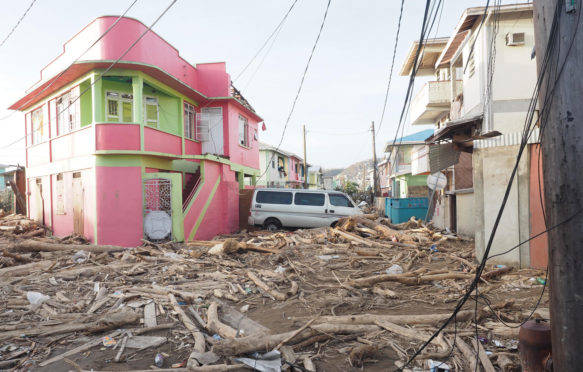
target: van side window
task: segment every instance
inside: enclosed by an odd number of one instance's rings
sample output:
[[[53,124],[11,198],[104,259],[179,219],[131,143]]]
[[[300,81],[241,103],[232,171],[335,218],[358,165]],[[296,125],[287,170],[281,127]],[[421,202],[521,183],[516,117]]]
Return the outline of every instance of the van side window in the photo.
[[[294,204],[296,205],[319,206],[323,206],[325,203],[325,198],[324,194],[314,193],[305,193],[297,192],[295,195]]]
[[[285,192],[263,191],[257,191],[256,201],[257,203],[278,204],[292,204],[292,198],[293,196],[291,192]]]
[[[330,202],[331,205],[336,206],[347,207],[354,208],[354,206],[344,195],[336,194],[329,194]]]

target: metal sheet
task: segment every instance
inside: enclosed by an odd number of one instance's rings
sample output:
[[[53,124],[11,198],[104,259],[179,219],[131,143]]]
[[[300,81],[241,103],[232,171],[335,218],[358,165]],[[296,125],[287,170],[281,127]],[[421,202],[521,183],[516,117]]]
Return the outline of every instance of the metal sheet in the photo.
[[[455,164],[459,161],[460,152],[453,149],[453,144],[449,143],[448,144],[436,145],[429,146],[429,153],[430,173],[435,173],[442,170],[447,168]]]

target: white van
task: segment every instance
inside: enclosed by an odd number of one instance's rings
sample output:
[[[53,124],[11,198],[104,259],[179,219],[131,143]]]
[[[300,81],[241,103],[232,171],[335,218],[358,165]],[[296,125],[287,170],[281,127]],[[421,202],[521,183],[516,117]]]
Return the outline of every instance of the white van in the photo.
[[[263,188],[254,190],[248,221],[250,226],[260,226],[269,230],[277,230],[283,227],[312,228],[326,226],[333,226],[342,217],[363,213],[348,195],[338,191],[294,189]]]

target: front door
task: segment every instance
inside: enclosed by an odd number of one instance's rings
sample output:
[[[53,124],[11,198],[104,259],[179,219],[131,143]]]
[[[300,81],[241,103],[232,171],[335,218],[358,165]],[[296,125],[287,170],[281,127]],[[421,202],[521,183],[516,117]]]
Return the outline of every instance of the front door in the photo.
[[[84,235],[84,193],[81,172],[74,172],[73,175],[73,217],[74,227],[73,231],[75,234]]]

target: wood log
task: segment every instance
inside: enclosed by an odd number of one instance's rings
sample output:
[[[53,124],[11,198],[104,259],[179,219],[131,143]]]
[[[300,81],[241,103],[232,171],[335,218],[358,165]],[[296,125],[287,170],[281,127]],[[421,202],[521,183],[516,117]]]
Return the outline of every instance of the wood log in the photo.
[[[332,228],[333,233],[337,234],[349,240],[353,241],[357,243],[371,247],[373,246],[373,242],[369,241],[354,234],[344,231],[341,230],[337,228]]]
[[[9,250],[32,252],[50,252],[73,251],[78,251],[82,250],[88,252],[98,253],[107,252],[121,252],[129,249],[125,247],[106,245],[90,245],[68,244],[51,243],[42,241],[32,240],[25,240],[10,245]]]
[[[451,312],[447,313],[439,314],[405,315],[389,315],[367,314],[346,315],[338,316],[322,316],[318,318],[317,323],[328,324],[368,325],[375,324],[376,321],[384,321],[402,325],[405,324],[409,325],[424,324],[434,325],[443,322],[451,316]],[[463,310],[457,313],[456,318],[458,322],[465,321],[473,318],[474,314],[474,310]]]
[[[353,287],[369,287],[381,282],[394,281],[404,284],[411,285],[415,285],[427,283],[433,281],[451,279],[470,279],[474,278],[474,274],[470,274],[455,272],[449,272],[451,273],[423,275],[416,277],[405,274],[385,274],[350,280],[347,284]]]
[[[478,341],[474,338],[472,338],[472,344],[473,342],[474,349],[478,351],[479,359],[481,363],[484,368],[485,372],[496,372],[488,356],[479,341]]]
[[[377,320],[375,324],[391,332],[408,338],[413,339],[420,341],[427,341],[431,337],[431,333],[413,329],[406,328],[391,322],[381,320]],[[443,338],[436,338],[431,341],[431,344],[438,346],[440,348],[440,352],[447,352],[449,349],[449,347]]]
[[[213,346],[213,352],[223,356],[230,356],[237,355],[259,351],[267,351],[272,350],[275,346],[296,332],[292,331],[279,334],[271,335],[250,336],[233,339],[225,339],[218,342]],[[358,325],[336,324],[321,324],[317,325],[313,325],[309,328],[301,332],[291,339],[287,344],[293,344],[322,333],[333,334],[367,333],[377,331],[379,327],[375,325]]]
[[[359,216],[350,216],[357,222],[376,231],[382,235],[386,238],[396,237],[399,241],[404,240],[405,236],[400,232],[392,229],[384,225],[372,220],[366,218],[362,218]]]
[[[512,271],[513,268],[511,266],[507,266],[502,268],[496,269],[492,271],[482,274],[481,278],[488,280],[491,279],[498,277]]]
[[[280,301],[285,301],[287,297],[286,295],[276,290],[271,288],[252,272],[248,271],[247,276],[260,288],[269,294],[276,299]]]
[[[464,357],[463,359],[466,360],[470,367],[466,370],[468,371],[475,371],[476,369],[476,358],[475,353],[473,353],[469,345],[465,342],[464,342],[462,338],[458,336],[456,340],[456,344],[457,348],[461,351]]]
[[[0,278],[7,277],[5,278],[28,275],[33,272],[37,272],[37,275],[55,265],[55,262],[51,260],[46,260],[17,266],[9,267],[4,268],[0,269]]]
[[[209,307],[207,313],[207,323],[206,328],[213,333],[219,334],[222,338],[233,338],[237,337],[238,331],[225,324],[220,321],[218,315],[218,305],[216,302],[212,302]]]
[[[174,295],[171,292],[168,297],[172,306],[174,310],[179,316],[185,326],[191,333],[193,337],[195,342],[194,346],[194,350],[203,353],[205,352],[205,339],[203,334],[189,317],[185,314],[183,310],[178,303]]]

